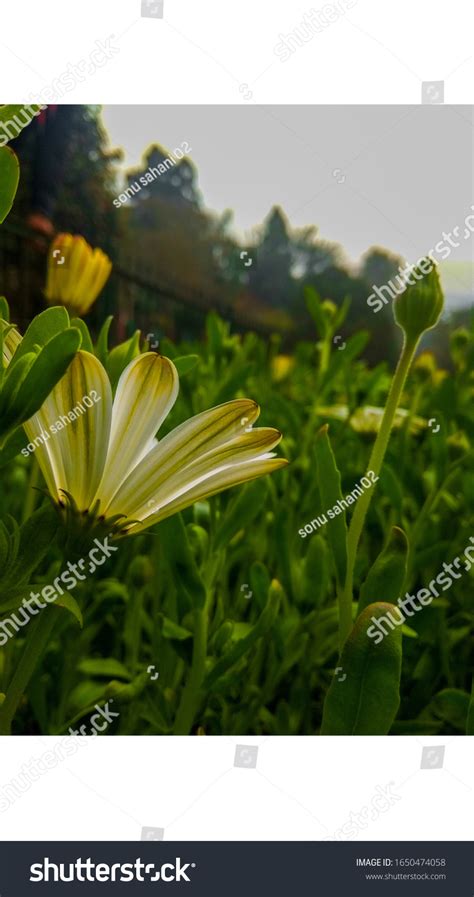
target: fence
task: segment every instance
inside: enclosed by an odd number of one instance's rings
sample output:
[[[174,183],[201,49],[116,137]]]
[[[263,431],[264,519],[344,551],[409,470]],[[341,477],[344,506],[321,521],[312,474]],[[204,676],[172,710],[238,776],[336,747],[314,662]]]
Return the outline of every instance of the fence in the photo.
[[[214,309],[238,331],[254,330],[264,337],[279,331],[287,338],[295,335],[292,326],[268,325],[246,311],[245,313],[220,299],[219,295],[206,295],[196,290],[185,289],[177,283],[166,283],[154,275],[152,267],[144,271],[142,263],[136,264],[132,258],[114,265],[110,279],[98,304],[90,314],[91,329],[95,330],[107,314],[114,314],[117,338],[122,339],[139,327],[145,334],[163,332],[172,339],[202,336],[206,314]],[[46,275],[47,240],[28,229],[22,221],[11,216],[0,228],[0,292],[5,294],[15,314],[15,321],[23,330],[34,315],[44,308],[43,292]]]

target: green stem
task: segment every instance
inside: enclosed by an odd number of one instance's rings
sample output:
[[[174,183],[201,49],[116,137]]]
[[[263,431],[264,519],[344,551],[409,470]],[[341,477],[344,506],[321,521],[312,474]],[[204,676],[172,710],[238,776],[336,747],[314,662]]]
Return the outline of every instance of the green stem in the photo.
[[[451,483],[456,477],[460,467],[474,458],[474,451],[472,450],[465,455],[458,459],[453,463],[444,479],[438,488],[433,490],[427,497],[423,505],[411,530],[410,534],[406,581],[409,583],[411,579],[414,556],[414,552],[424,528],[426,520],[433,511],[443,492],[447,490]]]
[[[40,469],[38,464],[34,458],[33,458],[24,502],[22,514],[22,523],[25,523],[32,515],[34,511],[38,495],[37,487],[38,487],[40,480]]]
[[[142,622],[144,587],[134,587],[133,597],[129,605],[126,622],[126,631],[128,635],[126,656],[128,668],[135,674],[138,670],[138,661],[140,649],[140,645]]]
[[[192,663],[188,680],[185,686],[177,714],[173,731],[173,735],[188,735],[192,727],[200,703],[200,691],[205,671],[205,664],[207,653],[208,610],[207,604],[202,608],[196,609],[195,614],[194,637]]]
[[[380,428],[372,450],[368,466],[368,470],[373,472],[378,477],[385,455],[395,415],[402,393],[408,372],[412,362],[419,340],[409,340],[405,339],[404,344],[390,390]],[[372,498],[373,490],[369,489],[363,492],[356,505],[349,528],[347,540],[347,568],[344,589],[341,595],[341,641],[343,645],[352,629],[352,610],[354,570],[357,550],[365,519]]]
[[[338,630],[339,634],[339,653],[341,654],[347,637],[351,631],[353,623],[352,618],[352,593],[348,601],[346,594],[346,583],[337,589],[337,598],[339,622]]]
[[[12,721],[29,682],[40,660],[48,643],[56,619],[54,607],[49,606],[40,612],[39,617],[29,624],[25,647],[19,664],[7,689],[5,698],[0,708],[0,735],[10,735]]]

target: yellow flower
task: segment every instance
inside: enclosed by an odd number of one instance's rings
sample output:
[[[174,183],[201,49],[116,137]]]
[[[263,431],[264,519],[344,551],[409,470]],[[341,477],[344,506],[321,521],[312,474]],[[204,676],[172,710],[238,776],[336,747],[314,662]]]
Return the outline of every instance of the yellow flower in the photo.
[[[48,258],[47,282],[45,292],[46,299],[50,305],[60,304],[65,306],[73,315],[80,316],[87,313],[107,281],[112,267],[111,261],[101,249],[93,249],[82,236],[76,236],[66,233],[57,235],[50,247]]]
[[[431,380],[437,368],[435,356],[431,351],[424,351],[418,355],[413,364],[413,373],[417,375],[419,380]]]
[[[271,368],[272,378],[274,382],[279,382],[285,379],[293,369],[295,362],[291,356],[280,354],[271,359]]]
[[[42,433],[50,436],[37,446],[36,455],[51,495],[58,504],[65,505],[65,493],[78,510],[113,526],[118,514],[123,517],[119,525],[123,533],[136,533],[204,498],[282,467],[288,462],[270,451],[280,442],[281,434],[273,428],[251,429],[259,414],[259,405],[248,399],[237,399],[198,414],[180,425],[158,442],[155,435],[174,404],[179,390],[178,374],[172,361],[149,351],[134,359],[122,373],[113,399],[110,381],[100,361],[90,353],[80,350],[37,414],[28,421],[25,428],[31,442]]]
[[[370,406],[364,406],[359,408],[350,416],[349,423],[351,427],[355,432],[363,434],[376,434],[379,432],[384,411],[384,407]],[[349,410],[347,405],[334,405],[332,406],[322,406],[317,408],[317,413],[323,417],[337,419],[343,421],[347,420],[349,415]],[[422,418],[418,416],[413,416],[410,423],[410,432],[417,435],[428,423]],[[398,408],[395,414],[393,425],[394,428],[400,428],[404,423],[409,414],[407,410],[402,408]]]

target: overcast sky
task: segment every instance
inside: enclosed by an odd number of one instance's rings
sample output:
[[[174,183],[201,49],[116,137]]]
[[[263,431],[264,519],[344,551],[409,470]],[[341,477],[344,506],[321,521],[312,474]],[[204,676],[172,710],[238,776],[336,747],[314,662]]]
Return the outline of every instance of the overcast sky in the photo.
[[[105,106],[102,116],[112,145],[124,147],[124,168],[137,165],[149,143],[158,142],[171,151],[186,139],[192,148],[191,157],[198,168],[200,188],[207,206],[219,212],[229,207],[234,211],[235,231],[241,236],[263,220],[274,203],[282,206],[294,226],[317,224],[320,236],[342,244],[351,260],[357,260],[371,245],[378,244],[404,256],[410,262],[432,249],[445,232],[459,226],[462,235],[465,216],[474,214],[473,165],[473,107],[440,105],[388,106],[276,106],[258,107],[252,104],[240,106]],[[452,250],[450,261],[459,262],[473,261],[474,236]]]

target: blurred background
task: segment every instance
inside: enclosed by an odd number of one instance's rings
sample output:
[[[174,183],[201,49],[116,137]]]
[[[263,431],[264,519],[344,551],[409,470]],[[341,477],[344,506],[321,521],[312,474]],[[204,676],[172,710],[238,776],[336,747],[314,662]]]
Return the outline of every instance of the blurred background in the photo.
[[[107,314],[114,314],[115,340],[126,338],[135,330],[175,340],[202,338],[206,313],[212,308],[228,321],[235,333],[251,329],[263,335],[278,333],[286,351],[311,331],[303,294],[306,285],[339,304],[348,295],[352,300],[344,337],[365,326],[373,335],[364,353],[370,363],[396,359],[399,339],[389,304],[376,314],[366,305],[375,285],[385,285],[406,262],[413,263],[458,226],[459,234],[439,268],[447,299],[444,324],[426,336],[424,344],[447,366],[447,329],[467,322],[473,294],[473,234],[463,237],[465,217],[473,212],[473,168],[472,109],[442,106],[383,107],[259,107],[252,105],[239,107],[49,106],[11,144],[21,161],[21,183],[13,209],[0,232],[0,265],[2,285],[22,329],[42,307],[47,247],[56,232],[81,233],[91,245],[100,247],[113,259],[113,274],[87,321],[95,332]]]

